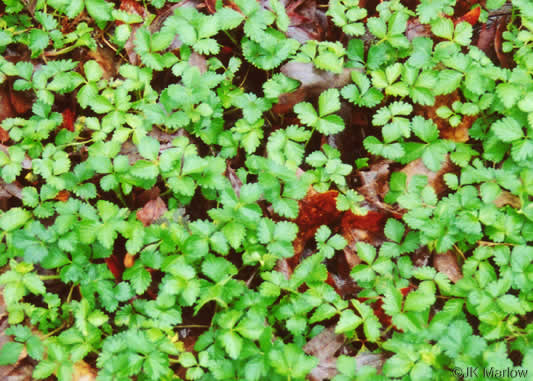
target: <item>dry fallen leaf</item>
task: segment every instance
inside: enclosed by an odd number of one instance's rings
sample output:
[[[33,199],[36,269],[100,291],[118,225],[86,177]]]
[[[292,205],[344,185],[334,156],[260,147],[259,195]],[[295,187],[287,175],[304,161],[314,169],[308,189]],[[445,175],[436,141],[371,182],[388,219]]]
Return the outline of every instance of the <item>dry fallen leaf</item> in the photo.
[[[406,174],[407,178],[407,185],[414,175],[423,175],[427,176],[428,181],[428,185],[432,187],[437,195],[441,195],[447,188],[447,187],[443,179],[444,174],[455,171],[456,169],[455,165],[449,160],[449,156],[446,156],[446,158],[438,172],[434,172],[428,169],[424,164],[421,159],[417,159],[411,162],[404,167],[401,171]]]
[[[22,186],[16,181],[12,183],[6,184],[1,178],[0,181],[0,199],[7,198],[15,197],[19,199],[22,199]]]
[[[10,97],[8,92],[3,86],[1,87],[0,88],[0,121],[1,121],[7,118],[15,116],[15,113],[13,109],[10,101]]]
[[[455,20],[455,24],[457,24],[461,22],[467,22],[473,26],[474,25],[478,22],[481,12],[481,8],[482,7],[478,6],[470,10],[462,16],[458,18]]]
[[[235,193],[237,197],[240,197],[240,190],[243,184],[239,177],[237,176],[236,172],[230,165],[229,161],[228,161],[226,166],[226,170],[225,174],[227,178],[228,178]]]
[[[317,357],[319,361],[318,365],[311,371],[308,377],[312,381],[317,381],[328,380],[332,378],[337,374],[335,353],[341,348],[344,343],[344,335],[340,335],[335,333],[334,327],[330,327],[325,329],[320,333],[307,342],[303,349],[307,354]]]
[[[411,41],[417,37],[432,37],[431,28],[429,24],[424,24],[420,23],[418,17],[413,19],[409,19],[407,23],[406,36],[409,41]]]
[[[440,138],[447,139],[458,142],[465,142],[469,140],[468,130],[476,120],[478,116],[470,116],[466,115],[462,117],[461,123],[457,127],[452,127],[449,123],[447,119],[443,119],[438,116],[436,112],[437,109],[442,106],[446,106],[450,107],[455,101],[459,101],[461,100],[458,89],[450,94],[436,96],[434,106],[421,106],[419,105],[415,106],[415,114],[420,115],[429,120],[432,120],[437,126],[440,132]]]
[[[297,263],[300,255],[304,248],[307,241],[313,237],[317,229],[322,225],[329,225],[339,218],[343,214],[336,207],[336,199],[338,192],[333,190],[322,193],[318,193],[311,187],[305,198],[299,202],[299,214],[297,218],[294,222],[298,225],[299,229],[298,235],[293,244],[295,252],[295,262]]]
[[[74,364],[73,368],[72,381],[95,381],[97,374],[96,370],[94,369],[88,364],[82,360]]]
[[[144,226],[148,226],[153,223],[161,217],[164,213],[168,211],[167,207],[164,201],[158,196],[157,199],[148,201],[143,208],[137,211],[136,215],[138,220],[142,222]]]
[[[289,62],[284,65],[280,69],[283,74],[290,78],[300,81],[301,83],[300,87],[292,93],[282,94],[279,98],[277,105],[274,106],[274,112],[281,113],[288,112],[295,104],[313,96],[317,96],[323,91],[330,88],[339,88],[351,83],[351,71],[360,69],[345,68],[343,72],[338,74],[318,69],[311,63]]]
[[[66,190],[63,190],[59,191],[55,198],[57,201],[66,202],[70,197],[70,192]]]
[[[455,254],[451,251],[447,251],[446,253],[440,254],[435,253],[433,256],[433,265],[437,271],[445,274],[454,284],[463,277],[461,270],[457,262],[457,258]]]
[[[136,30],[143,24],[140,23],[136,24],[131,24],[131,34],[124,47],[129,61],[133,65],[138,65],[140,60],[139,57],[134,50],[135,46],[134,45]],[[149,14],[146,9],[138,2],[134,0],[122,0],[120,4],[120,10],[124,11],[131,14],[136,14],[140,16],[145,20]],[[119,22],[116,23],[119,24]]]
[[[502,191],[500,194],[493,202],[498,208],[500,208],[506,205],[510,205],[512,207],[516,209],[521,209],[522,205],[520,198],[514,195],[507,191]]]
[[[134,264],[135,260],[135,255],[129,254],[131,253],[126,253],[123,260],[124,267],[127,269],[127,268],[131,268]]]

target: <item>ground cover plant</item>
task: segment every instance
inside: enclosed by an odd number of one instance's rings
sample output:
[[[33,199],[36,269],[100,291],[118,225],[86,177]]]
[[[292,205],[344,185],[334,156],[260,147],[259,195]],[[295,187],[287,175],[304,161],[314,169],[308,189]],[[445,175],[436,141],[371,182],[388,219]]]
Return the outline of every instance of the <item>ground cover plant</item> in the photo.
[[[1,377],[25,374],[26,379],[171,380],[432,380],[533,378],[533,3],[528,0],[406,0],[249,0],[119,1],[97,0],[3,0],[0,9],[0,272]]]

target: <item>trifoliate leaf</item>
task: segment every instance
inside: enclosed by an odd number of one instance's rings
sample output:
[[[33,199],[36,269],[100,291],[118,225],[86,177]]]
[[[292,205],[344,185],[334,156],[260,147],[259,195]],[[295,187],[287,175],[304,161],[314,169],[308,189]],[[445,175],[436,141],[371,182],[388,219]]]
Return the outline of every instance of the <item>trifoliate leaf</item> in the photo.
[[[519,139],[523,137],[523,132],[521,127],[519,123],[514,118],[510,117],[506,117],[499,120],[492,124],[491,129],[501,141],[506,142],[511,142]]]

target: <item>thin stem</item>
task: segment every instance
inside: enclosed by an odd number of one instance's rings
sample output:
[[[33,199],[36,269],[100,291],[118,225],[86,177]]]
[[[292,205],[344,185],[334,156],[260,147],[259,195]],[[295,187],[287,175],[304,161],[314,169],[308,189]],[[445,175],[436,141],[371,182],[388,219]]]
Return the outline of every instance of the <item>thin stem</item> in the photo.
[[[40,275],[39,278],[44,281],[49,280],[61,279],[59,275]]]
[[[230,33],[226,30],[224,30],[224,32],[226,35],[232,42],[235,46],[240,46],[240,45]]]
[[[76,43],[72,45],[59,50],[56,50],[44,53],[44,56],[49,57],[57,56],[65,54],[70,52],[80,46]]]
[[[482,241],[478,241],[478,244],[481,246],[501,246],[499,245],[508,246],[517,246],[517,244],[510,243],[496,242]]]
[[[48,337],[52,336],[61,330],[66,327],[66,322],[63,322],[60,326],[43,336],[44,338],[48,338]]]
[[[177,325],[176,328],[209,328],[209,326],[207,325],[198,325],[192,324],[190,325]]]
[[[124,196],[120,187],[118,187],[118,191],[116,190],[115,189],[115,193],[123,205],[123,206],[127,207],[127,204],[125,200]]]
[[[454,244],[453,246],[456,251],[460,254],[464,261],[466,261],[466,258],[463,252],[459,249],[457,245]]]
[[[247,79],[248,75],[250,71],[251,66],[249,66],[242,81],[239,85],[238,87],[241,88],[244,84]]]
[[[309,142],[311,140],[316,128],[316,126],[312,128],[311,133],[308,140],[306,142],[304,146],[304,149],[306,149]]]
[[[66,304],[70,303],[73,293],[73,291],[75,287],[75,285],[73,284],[70,289],[68,295],[67,294]]]

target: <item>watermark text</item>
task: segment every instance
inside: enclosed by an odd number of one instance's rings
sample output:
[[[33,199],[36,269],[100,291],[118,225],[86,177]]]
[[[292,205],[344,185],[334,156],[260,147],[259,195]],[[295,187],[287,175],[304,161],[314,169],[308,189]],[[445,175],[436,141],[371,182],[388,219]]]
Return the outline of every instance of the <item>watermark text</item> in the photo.
[[[468,366],[470,367],[463,367],[465,368],[456,367],[451,370],[454,375],[465,379],[472,378],[480,378],[478,377],[490,378],[515,379],[526,378],[528,374],[528,369],[517,367],[496,368],[494,367],[481,368]]]

